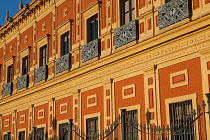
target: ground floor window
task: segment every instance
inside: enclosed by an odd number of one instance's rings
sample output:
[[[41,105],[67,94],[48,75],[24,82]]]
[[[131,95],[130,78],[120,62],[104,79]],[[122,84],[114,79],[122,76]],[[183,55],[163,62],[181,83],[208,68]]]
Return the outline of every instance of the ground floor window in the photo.
[[[68,123],[62,123],[64,124],[59,124],[59,140],[68,140]]]
[[[187,101],[178,102],[169,104],[170,114],[170,122],[171,126],[173,129],[172,140],[183,140],[188,139],[193,140],[195,139],[194,134],[194,126],[192,122],[193,118],[191,114],[192,110],[192,100],[185,100]],[[190,124],[192,125],[189,125]]]
[[[96,135],[98,132],[98,117],[93,117],[95,118],[90,118],[86,120],[86,127],[87,139],[89,140],[93,140],[97,139],[96,136]]]

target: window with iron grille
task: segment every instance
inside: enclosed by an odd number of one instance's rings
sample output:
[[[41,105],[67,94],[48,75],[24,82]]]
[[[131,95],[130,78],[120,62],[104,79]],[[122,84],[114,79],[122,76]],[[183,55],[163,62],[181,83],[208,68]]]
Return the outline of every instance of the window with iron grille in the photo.
[[[24,56],[26,57],[22,58],[22,75],[29,73],[28,72],[28,64],[29,64],[28,60],[28,56]]]
[[[62,140],[67,140],[68,138],[68,123],[62,123],[64,124],[59,124],[59,139]]]
[[[47,63],[47,45],[46,45],[40,48],[40,67],[46,65]]]
[[[12,82],[13,76],[13,65],[9,65],[11,66],[8,66],[7,73],[7,83]]]
[[[185,100],[187,101],[178,102],[169,104],[170,114],[170,122],[171,126],[173,129],[172,140],[182,140],[188,139],[193,140],[195,139],[194,134],[194,126],[192,122],[193,118],[191,114],[192,112],[192,100]],[[187,125],[190,124],[192,125]]]
[[[10,132],[6,134],[4,134],[4,139],[2,140],[10,140]]]
[[[121,25],[123,25],[135,19],[135,7],[134,0],[124,0],[120,1],[121,6],[120,10],[121,8]]]
[[[37,132],[38,136],[37,140],[44,140],[45,136],[44,135],[44,127],[40,128],[37,128]]]
[[[25,140],[25,131],[20,131],[18,136],[18,140]]]
[[[66,54],[70,52],[70,37],[69,32],[67,32],[62,35],[61,36],[61,56]]]
[[[97,14],[93,16],[87,20],[87,42],[93,41],[94,40],[98,38],[98,14]]]
[[[138,138],[138,130],[134,128],[137,128],[138,126],[138,117],[137,110],[129,110],[131,111],[126,111],[125,114],[125,118],[124,129],[123,136],[124,134],[124,139],[127,140],[137,140]]]
[[[96,135],[98,132],[98,117],[93,117],[95,118],[90,118],[86,120],[86,132],[88,136],[88,138],[86,139],[91,140],[95,140],[96,139]]]

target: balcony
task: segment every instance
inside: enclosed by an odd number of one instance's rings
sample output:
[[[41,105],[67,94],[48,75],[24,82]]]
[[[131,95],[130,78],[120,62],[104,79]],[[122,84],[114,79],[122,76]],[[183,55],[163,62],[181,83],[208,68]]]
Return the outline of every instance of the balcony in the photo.
[[[27,80],[29,80],[28,75],[29,74],[26,74],[18,78],[18,90],[28,87],[28,85],[29,81]]]
[[[100,56],[100,39],[96,39],[90,42],[85,45],[82,46],[82,61],[83,63],[96,57]]]
[[[158,15],[159,25],[159,29],[162,29],[166,27],[182,20],[186,18],[191,17],[192,13],[192,7],[191,0],[173,0],[159,7],[158,8]]]
[[[3,85],[3,96],[9,95],[12,94],[13,90],[13,83],[11,82],[8,83]]]
[[[47,79],[48,75],[48,66],[46,65],[43,66],[35,70],[35,83],[39,82],[43,80]]]
[[[134,20],[114,30],[114,40],[115,48],[117,48],[127,44],[131,42],[139,39],[139,35],[138,22],[137,20]]]
[[[65,55],[64,55],[59,58],[56,59],[56,74],[57,74],[69,69],[70,67],[70,63],[71,65],[70,61],[71,59],[70,58],[70,54],[69,53]]]

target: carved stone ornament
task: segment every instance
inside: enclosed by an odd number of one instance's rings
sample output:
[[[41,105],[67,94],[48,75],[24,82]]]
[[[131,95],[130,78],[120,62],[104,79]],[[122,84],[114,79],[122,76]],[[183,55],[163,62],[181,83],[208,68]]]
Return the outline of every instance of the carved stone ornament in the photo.
[[[171,1],[162,6],[158,7],[158,15],[159,25],[159,29],[162,29],[170,25],[182,20],[186,18],[191,17],[192,13],[192,8],[191,0],[171,0]]]
[[[114,30],[114,40],[115,48],[121,47],[122,46],[131,42],[139,39],[139,35],[138,22],[137,20],[134,20]]]
[[[47,79],[48,75],[48,69],[47,65],[45,65],[35,70],[35,83],[39,82],[43,80]]]
[[[28,82],[29,84],[28,78],[28,74],[26,74],[18,78],[18,90],[28,87]]]
[[[56,74],[57,74],[69,69],[70,67],[70,54],[69,53],[65,55],[64,55],[59,58],[56,59]]]
[[[3,93],[3,97],[4,96],[12,94],[13,88],[13,83],[11,82],[8,83],[3,85],[3,91],[4,89]]]
[[[96,39],[90,42],[85,45],[82,46],[82,61],[83,63],[94,58],[99,56],[100,54],[100,39]]]

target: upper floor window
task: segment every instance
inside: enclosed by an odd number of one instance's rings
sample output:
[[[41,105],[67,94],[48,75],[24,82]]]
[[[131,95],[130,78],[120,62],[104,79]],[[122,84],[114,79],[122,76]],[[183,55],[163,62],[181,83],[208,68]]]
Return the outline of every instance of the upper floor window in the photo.
[[[29,65],[28,67],[29,64],[28,57],[29,56],[24,56],[26,57],[22,58],[22,75],[29,73],[28,72]]]
[[[91,137],[87,139],[89,140],[95,140],[96,138],[90,136],[96,136],[94,135],[98,133],[98,117],[93,117],[95,118],[90,118],[86,120],[86,132],[88,136],[89,136]]]
[[[25,140],[25,131],[20,131],[22,132],[19,132],[18,140]]]
[[[192,115],[190,115],[192,112],[192,100],[188,100],[186,101],[178,102],[169,104],[170,116],[170,124],[175,127],[173,127],[174,129],[173,131],[177,133],[172,134],[172,139],[180,139],[191,138],[192,140],[196,139],[194,137],[194,125],[188,125],[186,128],[185,127],[187,123],[188,124],[190,124],[193,120]],[[180,129],[181,128],[185,128],[183,131],[179,131]]]
[[[87,20],[87,42],[93,41],[94,40],[98,38],[98,14],[97,14],[93,16]]]
[[[59,124],[59,139],[62,140],[67,140],[68,138],[68,134],[67,136],[68,132],[67,134],[68,129],[67,131],[68,127],[68,123],[62,123],[64,124]]]
[[[47,63],[47,45],[46,45],[40,48],[40,65],[39,63],[40,67],[46,65]]]
[[[134,0],[122,0],[121,2],[120,0],[121,8],[121,25],[123,25],[135,19],[135,7]]]
[[[40,128],[37,128],[37,132],[39,136],[39,140],[44,140],[45,136],[44,138],[44,127]]]
[[[61,36],[61,56],[66,54],[70,52],[70,37],[69,32],[67,32],[62,35]]]
[[[7,83],[12,82],[13,78],[13,65],[9,65],[11,66],[8,66],[7,71]]]
[[[125,114],[125,122],[129,122],[127,121],[131,120],[133,121],[130,121],[134,123],[131,125],[127,123],[124,124],[124,132],[123,132],[125,140],[138,140],[138,130],[134,128],[138,126],[138,117],[137,110],[129,110],[131,111],[126,111]]]

